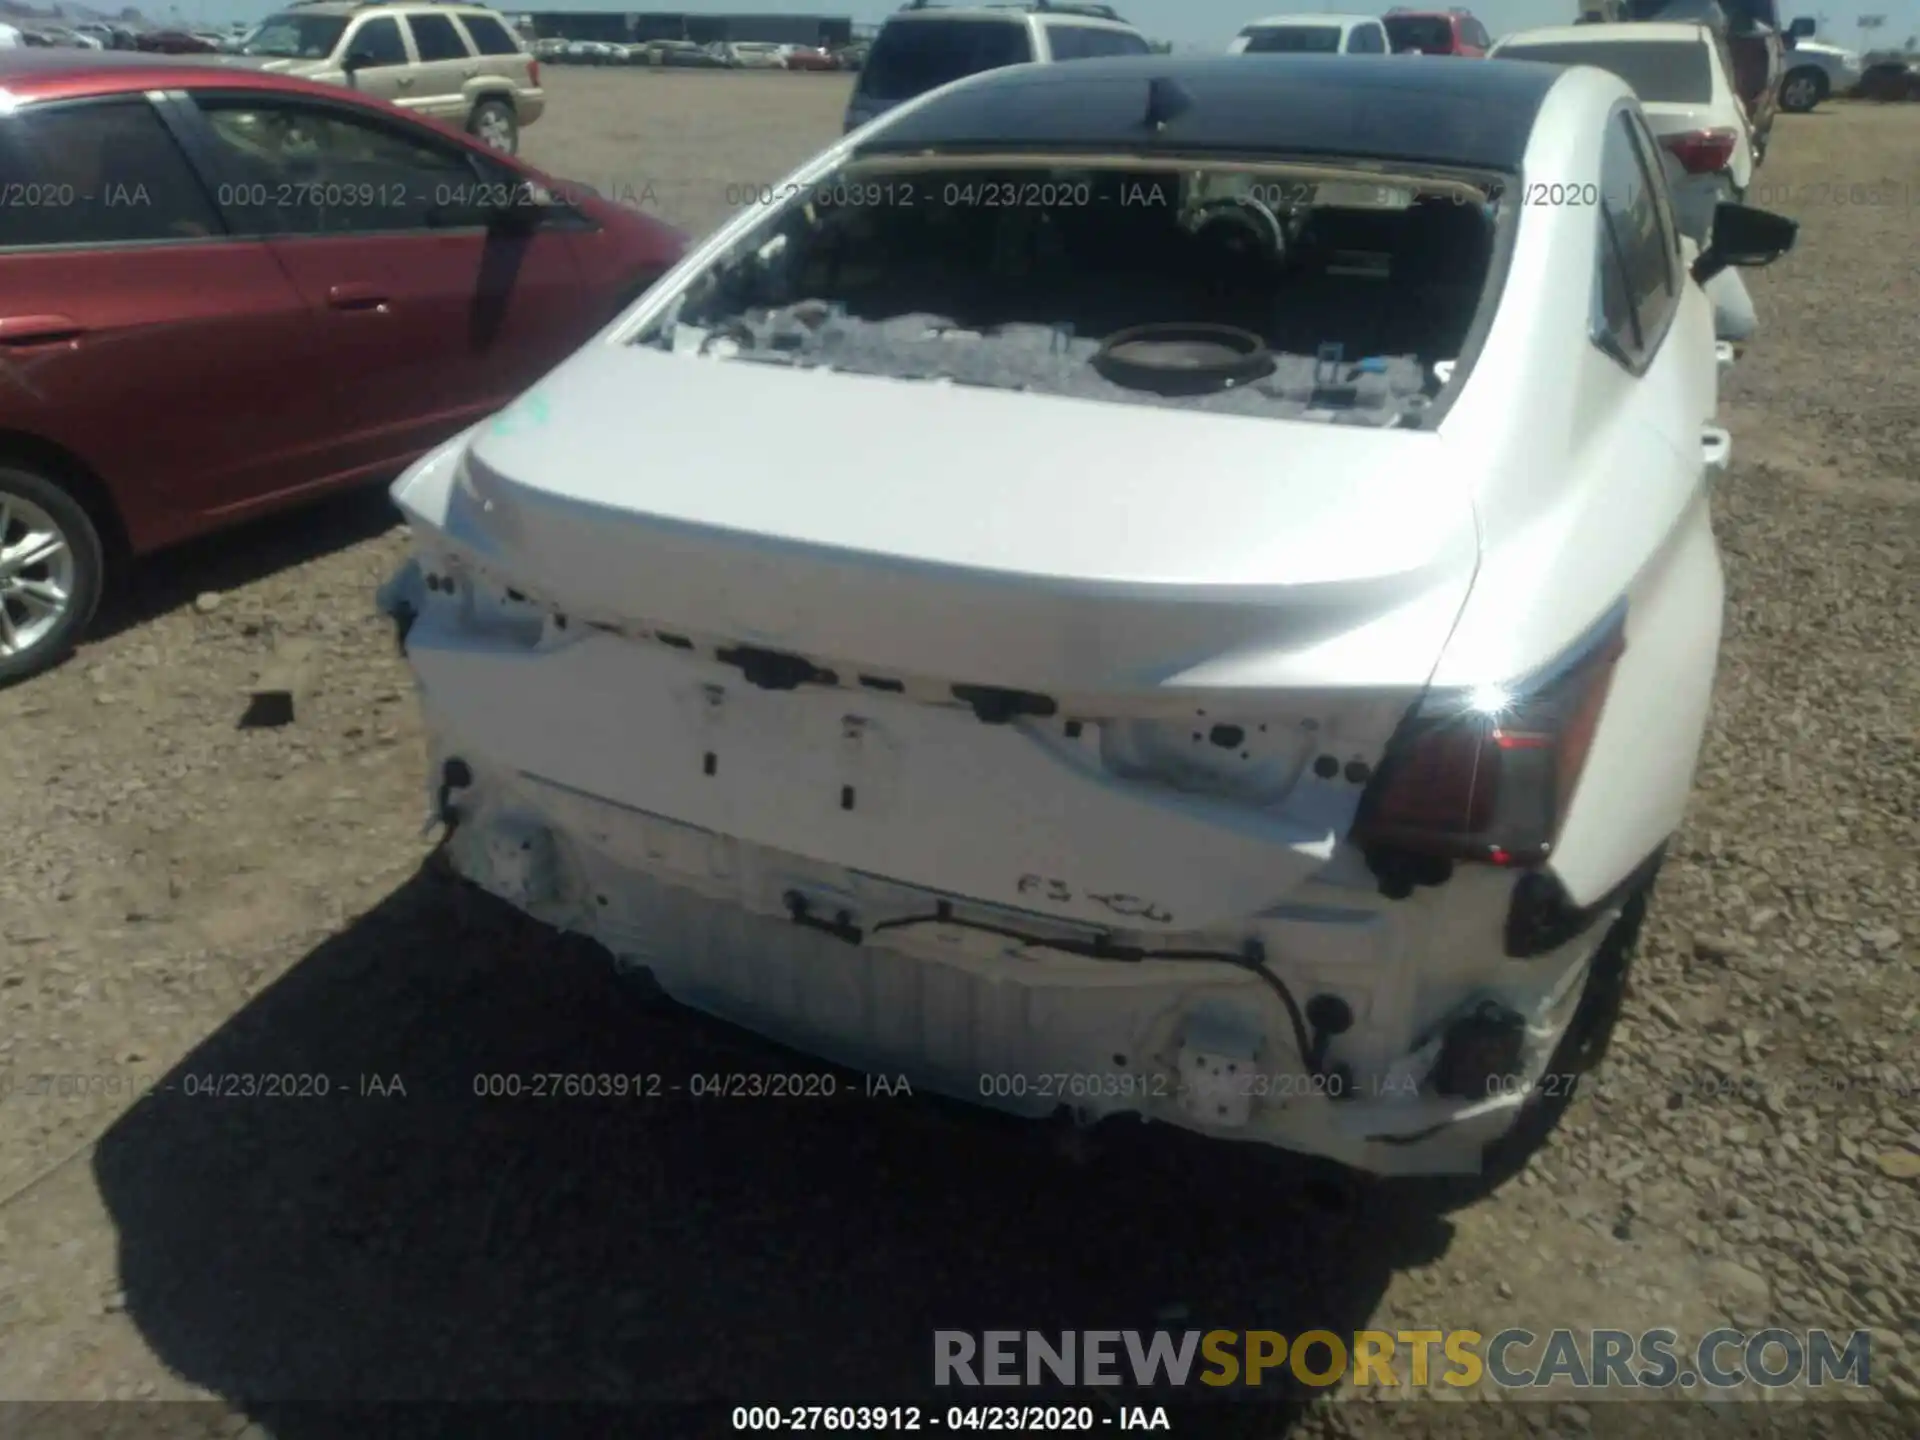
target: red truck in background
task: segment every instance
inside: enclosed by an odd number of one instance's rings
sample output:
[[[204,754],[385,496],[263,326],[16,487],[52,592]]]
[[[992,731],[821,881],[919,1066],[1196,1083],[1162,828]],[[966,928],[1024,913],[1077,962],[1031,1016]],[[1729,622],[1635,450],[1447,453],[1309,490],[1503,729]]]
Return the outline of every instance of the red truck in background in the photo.
[[[1391,48],[1397,54],[1445,55],[1478,58],[1485,56],[1493,43],[1485,28],[1469,10],[1462,8],[1420,10],[1395,6],[1386,12],[1383,21]]]

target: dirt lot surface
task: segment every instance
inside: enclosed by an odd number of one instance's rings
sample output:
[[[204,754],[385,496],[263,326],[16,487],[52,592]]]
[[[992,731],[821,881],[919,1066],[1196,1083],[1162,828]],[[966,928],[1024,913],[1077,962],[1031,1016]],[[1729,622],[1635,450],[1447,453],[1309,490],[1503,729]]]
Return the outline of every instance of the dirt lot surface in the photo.
[[[371,593],[404,552],[383,492],[328,505],[154,562],[77,659],[0,701],[0,1397],[45,1400],[214,1396],[245,1405],[278,1435],[347,1433],[265,1401],[390,1398],[880,1402],[924,1381],[936,1327],[1585,1327],[1873,1327],[1876,1388],[1920,1398],[1920,970],[1920,586],[1920,109],[1832,106],[1781,122],[1762,188],[1805,223],[1798,253],[1752,279],[1763,331],[1730,386],[1736,461],[1717,499],[1731,595],[1718,701],[1688,822],[1665,873],[1601,1094],[1583,1097],[1527,1172],[1489,1200],[1442,1216],[1387,1198],[1349,1206],[1303,1182],[1286,1158],[1158,1136],[1088,1147],[928,1101],[478,1101],[473,1077],[494,1072],[740,1070],[777,1065],[747,1036],[648,1003],[588,951],[555,941],[426,869],[422,748],[408,680]],[[554,71],[551,115],[526,136],[532,159],[702,231],[837,132],[845,82],[833,77]],[[235,727],[258,667],[304,644],[315,683],[284,728]],[[186,1075],[325,1075],[328,1098],[227,1100],[183,1093]],[[1493,1433],[1505,1406],[1404,1416],[1445,1433]],[[1360,1404],[1318,1406],[1302,1426],[1356,1434],[1386,1419]]]

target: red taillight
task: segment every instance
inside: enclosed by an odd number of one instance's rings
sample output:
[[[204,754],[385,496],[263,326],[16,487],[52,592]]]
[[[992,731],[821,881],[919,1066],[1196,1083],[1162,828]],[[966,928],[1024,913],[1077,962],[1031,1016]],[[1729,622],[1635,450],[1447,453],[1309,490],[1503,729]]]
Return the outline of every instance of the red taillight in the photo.
[[[1665,136],[1661,142],[1689,175],[1711,174],[1724,169],[1730,162],[1737,146],[1738,134],[1733,128],[1721,127]]]
[[[540,86],[540,66],[537,59],[529,59],[529,86],[534,87]]]
[[[1360,846],[1506,865],[1538,863],[1551,851],[1580,778],[1617,661],[1624,650],[1624,623],[1616,619],[1575,648],[1572,659],[1541,680],[1507,692],[1490,688],[1470,696],[1427,702],[1395,738],[1363,798],[1351,837]]]

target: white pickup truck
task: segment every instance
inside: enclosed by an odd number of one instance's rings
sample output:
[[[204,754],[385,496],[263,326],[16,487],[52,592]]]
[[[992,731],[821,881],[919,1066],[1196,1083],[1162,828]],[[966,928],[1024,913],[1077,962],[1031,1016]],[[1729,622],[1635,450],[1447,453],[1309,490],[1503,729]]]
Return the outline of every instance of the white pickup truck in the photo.
[[[1815,21],[1809,17],[1793,20],[1787,33],[1787,51],[1779,97],[1780,108],[1791,113],[1806,113],[1828,98],[1849,92],[1861,82],[1864,69],[1861,54],[1814,38]]]

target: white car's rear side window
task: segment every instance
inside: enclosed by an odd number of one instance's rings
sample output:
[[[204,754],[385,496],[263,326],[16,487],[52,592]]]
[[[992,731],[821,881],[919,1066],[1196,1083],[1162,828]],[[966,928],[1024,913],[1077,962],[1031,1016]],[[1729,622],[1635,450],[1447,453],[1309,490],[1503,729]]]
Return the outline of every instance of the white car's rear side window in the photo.
[[[1141,55],[1151,53],[1151,48],[1143,37],[1126,31],[1054,22],[1045,27],[1051,59],[1061,61],[1127,55]]]
[[[1710,52],[1705,44],[1697,40],[1673,42],[1638,41],[1516,46],[1501,50],[1498,58],[1517,59],[1566,66],[1589,66],[1609,71],[1625,81],[1643,103],[1706,104],[1714,98]]]
[[[1277,26],[1251,27],[1243,33],[1247,41],[1244,53],[1339,53],[1343,31],[1339,26],[1316,25],[1283,25]]]
[[[910,99],[938,87],[982,71],[1028,62],[1033,56],[1025,24],[1014,19],[956,18],[950,20],[893,22],[883,28],[862,69],[858,92],[867,98],[890,102]]]
[[[1605,347],[1636,372],[1650,362],[1677,308],[1681,282],[1672,219],[1665,199],[1665,174],[1652,162],[1652,142],[1627,113],[1620,112],[1608,129],[1602,161],[1601,198],[1602,234],[1600,292],[1602,314],[1596,320]]]

